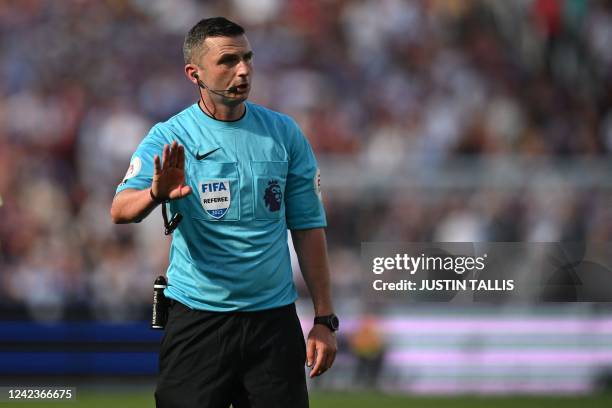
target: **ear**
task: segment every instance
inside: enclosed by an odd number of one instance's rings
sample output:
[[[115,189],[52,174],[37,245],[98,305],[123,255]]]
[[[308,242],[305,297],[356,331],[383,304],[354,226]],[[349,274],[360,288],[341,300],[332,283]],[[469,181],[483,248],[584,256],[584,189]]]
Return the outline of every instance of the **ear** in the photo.
[[[194,64],[189,63],[191,64],[186,64],[184,70],[186,76],[189,81],[196,85],[198,85],[198,81],[196,77],[193,75],[198,75],[198,73],[202,71],[199,67]]]

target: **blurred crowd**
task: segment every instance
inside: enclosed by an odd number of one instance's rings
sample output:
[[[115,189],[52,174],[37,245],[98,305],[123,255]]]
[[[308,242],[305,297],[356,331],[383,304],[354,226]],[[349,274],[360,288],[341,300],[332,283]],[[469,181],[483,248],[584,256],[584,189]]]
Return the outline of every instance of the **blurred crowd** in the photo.
[[[138,226],[114,226],[109,217],[110,201],[136,147],[151,126],[196,101],[198,93],[182,74],[181,44],[186,31],[201,18],[222,15],[243,25],[255,51],[255,79],[251,100],[296,117],[323,164],[349,158],[358,172],[386,172],[397,178],[411,178],[399,170],[407,157],[422,164],[424,171],[457,160],[475,161],[500,157],[602,161],[612,152],[612,7],[609,2],[578,0],[319,0],[232,0],[228,1],[164,0],[0,0],[0,308],[13,316],[19,309],[38,319],[69,318],[70,312],[102,319],[139,319],[150,299],[153,279],[166,267],[168,241],[162,234],[161,217],[154,215]],[[547,194],[519,189],[501,192],[488,188],[387,191],[376,200],[325,190],[325,172],[323,180],[334,281],[340,293],[350,294],[357,279],[360,241],[382,240],[495,240],[502,241],[609,240],[612,236],[611,194],[606,188],[563,190]]]

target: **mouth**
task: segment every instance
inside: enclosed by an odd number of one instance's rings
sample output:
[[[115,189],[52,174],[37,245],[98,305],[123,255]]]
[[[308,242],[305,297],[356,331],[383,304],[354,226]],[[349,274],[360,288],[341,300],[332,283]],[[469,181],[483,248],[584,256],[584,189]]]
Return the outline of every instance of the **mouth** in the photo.
[[[232,88],[234,89],[236,93],[243,93],[249,90],[249,85],[248,83],[244,83],[242,84],[236,85]]]

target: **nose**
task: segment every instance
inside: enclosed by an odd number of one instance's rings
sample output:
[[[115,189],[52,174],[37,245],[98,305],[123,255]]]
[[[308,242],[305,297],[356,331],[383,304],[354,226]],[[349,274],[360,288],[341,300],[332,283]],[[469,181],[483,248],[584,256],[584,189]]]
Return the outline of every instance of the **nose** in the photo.
[[[252,70],[252,66],[250,62],[243,59],[238,63],[237,68],[237,75],[240,77],[248,77]]]

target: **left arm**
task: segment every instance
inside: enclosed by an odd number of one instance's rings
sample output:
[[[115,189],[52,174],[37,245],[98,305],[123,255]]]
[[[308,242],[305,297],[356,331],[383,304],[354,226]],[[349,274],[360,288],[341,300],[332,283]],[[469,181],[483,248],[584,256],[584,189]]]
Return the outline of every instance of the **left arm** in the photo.
[[[302,274],[310,292],[312,299],[316,316],[328,315],[334,313],[331,298],[330,277],[325,234],[323,227],[303,230],[291,230],[292,237]],[[327,327],[319,324],[313,326],[308,336],[307,347],[307,365],[312,368],[310,378],[320,375],[333,365],[337,349],[336,335]]]

